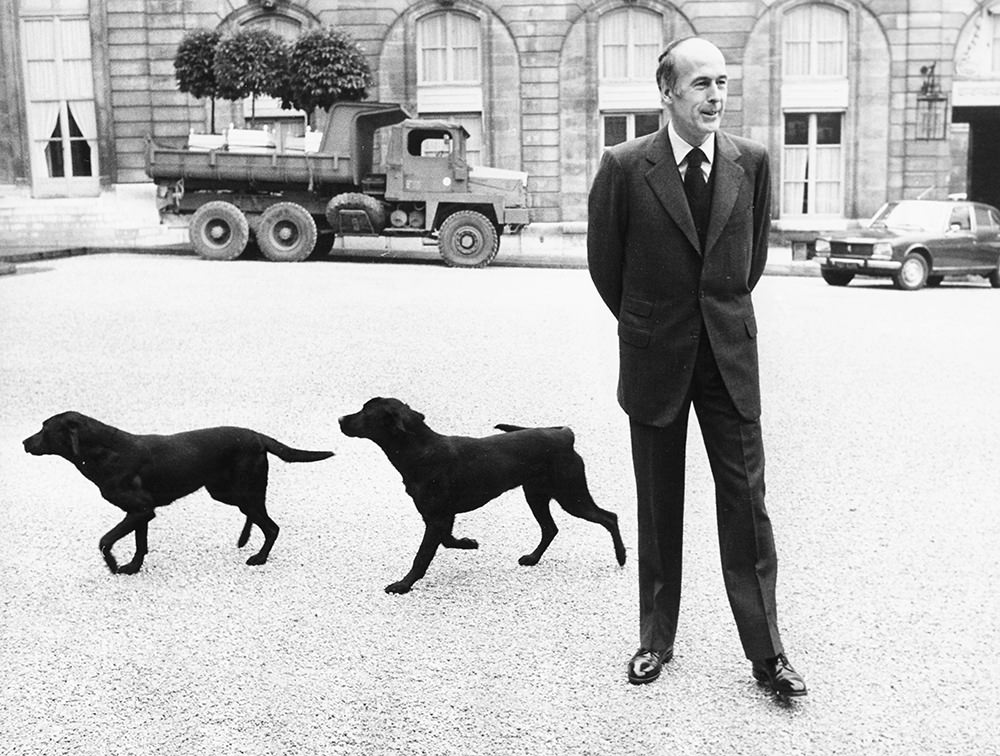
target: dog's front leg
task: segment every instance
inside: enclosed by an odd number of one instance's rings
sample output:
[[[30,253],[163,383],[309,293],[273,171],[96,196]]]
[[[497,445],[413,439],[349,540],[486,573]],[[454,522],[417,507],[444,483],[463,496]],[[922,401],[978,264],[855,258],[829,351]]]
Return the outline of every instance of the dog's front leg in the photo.
[[[136,524],[135,531],[135,551],[132,560],[128,563],[118,568],[118,573],[123,574],[134,574],[138,572],[142,565],[146,554],[148,553],[147,537],[148,529],[148,523],[153,517],[155,513],[149,512],[148,519],[142,519]]]
[[[99,547],[105,562],[111,572],[115,574],[122,572],[126,574],[134,573],[141,566],[146,550],[146,525],[153,517],[153,511],[137,513],[128,513],[122,521],[103,536],[99,542]],[[136,554],[131,562],[120,569],[112,552],[112,548],[117,541],[132,532],[137,530],[141,526],[142,534],[136,536],[137,546]],[[141,540],[142,551],[139,550]],[[137,558],[139,564],[135,564]],[[131,571],[125,571],[132,567]]]
[[[454,519],[450,518],[446,521],[425,521],[425,532],[409,573],[402,579],[385,587],[386,593],[401,594],[409,592],[413,584],[424,576],[435,554],[438,547],[447,536],[449,538]]]

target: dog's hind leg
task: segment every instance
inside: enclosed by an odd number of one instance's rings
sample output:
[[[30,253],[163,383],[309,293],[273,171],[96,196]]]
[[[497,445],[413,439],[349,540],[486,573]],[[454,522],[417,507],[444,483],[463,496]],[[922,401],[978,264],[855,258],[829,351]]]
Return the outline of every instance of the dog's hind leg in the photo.
[[[253,566],[260,565],[265,563],[278,535],[280,528],[268,515],[264,506],[264,501],[251,505],[240,506],[241,511],[247,516],[247,523],[243,528],[249,535],[250,523],[257,525],[264,534],[264,543],[260,550],[246,560],[246,564]]]
[[[402,594],[409,592],[415,582],[424,576],[436,552],[438,546],[442,544],[445,538],[450,536],[454,521],[454,516],[436,520],[425,520],[425,532],[410,570],[402,579],[385,587],[385,593]]]
[[[153,510],[137,512],[129,512],[121,522],[105,534],[99,541],[99,547],[106,564],[112,573],[133,574],[139,570],[147,552],[147,524],[155,516]],[[136,550],[132,560],[126,565],[119,567],[115,558],[112,553],[112,548],[116,542],[131,532],[136,532]]]
[[[524,486],[524,494],[530,508],[541,529],[541,538],[539,543],[533,551],[520,557],[519,564],[523,566],[531,566],[536,564],[559,531],[552,517],[549,505],[552,497],[547,489],[528,483]]]
[[[554,497],[560,505],[567,513],[584,520],[599,524],[608,530],[612,538],[616,559],[619,565],[624,565],[626,560],[626,550],[620,534],[617,515],[596,505],[587,486],[582,458],[576,456],[575,460],[559,470],[563,475],[556,485]]]
[[[248,543],[252,528],[253,523],[249,517],[247,517],[237,542],[237,547],[242,548]]]

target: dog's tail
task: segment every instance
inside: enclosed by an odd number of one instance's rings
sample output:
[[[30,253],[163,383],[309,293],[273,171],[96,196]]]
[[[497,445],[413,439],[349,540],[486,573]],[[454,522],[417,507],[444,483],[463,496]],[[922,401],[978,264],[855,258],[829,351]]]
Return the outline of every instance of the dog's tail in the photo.
[[[507,424],[498,424],[494,425],[495,429],[500,430],[506,432],[511,432],[523,430],[526,430],[527,428],[520,426],[513,425]]]
[[[331,451],[319,451],[303,450],[292,448],[272,438],[262,434],[259,434],[267,451],[273,454],[286,462],[312,462],[327,459],[335,454]]]
[[[575,441],[575,435],[571,428],[567,426],[556,426],[541,428],[520,426],[509,424],[498,424],[494,426],[497,429],[508,433],[512,432],[525,430],[542,431],[547,431],[557,434],[564,442],[568,442],[569,446],[572,447]]]

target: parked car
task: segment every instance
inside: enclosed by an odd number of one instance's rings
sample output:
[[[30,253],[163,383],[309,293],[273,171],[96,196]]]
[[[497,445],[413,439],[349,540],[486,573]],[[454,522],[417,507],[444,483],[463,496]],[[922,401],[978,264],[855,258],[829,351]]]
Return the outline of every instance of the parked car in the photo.
[[[963,201],[902,200],[885,204],[862,231],[823,235],[816,240],[816,253],[824,280],[832,286],[845,286],[858,275],[892,278],[896,287],[906,290],[939,285],[946,275],[980,275],[986,277],[993,288],[1000,288],[1000,210],[982,203]]]

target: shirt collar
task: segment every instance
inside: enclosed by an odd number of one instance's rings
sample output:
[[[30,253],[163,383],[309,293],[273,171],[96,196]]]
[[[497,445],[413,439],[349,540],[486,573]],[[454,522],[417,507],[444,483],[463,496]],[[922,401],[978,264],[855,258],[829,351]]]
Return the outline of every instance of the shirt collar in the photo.
[[[667,129],[675,161],[678,166],[682,165],[688,154],[694,147],[682,138],[676,131],[671,120],[668,124]],[[708,166],[711,166],[714,161],[715,141],[715,134],[711,133],[701,145],[698,145],[706,157]]]

